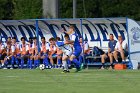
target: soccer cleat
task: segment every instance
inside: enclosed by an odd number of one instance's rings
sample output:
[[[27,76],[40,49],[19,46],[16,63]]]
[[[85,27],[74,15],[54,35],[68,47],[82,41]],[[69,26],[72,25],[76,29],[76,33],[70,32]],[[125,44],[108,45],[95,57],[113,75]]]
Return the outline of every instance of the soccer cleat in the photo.
[[[78,72],[82,70],[81,68],[76,68],[76,71],[74,72]]]
[[[13,67],[9,68],[12,69],[13,69]]]
[[[105,68],[102,66],[100,69],[104,70]]]
[[[64,71],[60,73],[70,73],[70,71],[68,70],[62,70]]]
[[[7,69],[5,66],[3,69]]]
[[[80,69],[82,70],[84,66],[83,62],[82,64],[81,62]]]
[[[109,70],[112,70],[113,69],[111,65],[109,68]]]

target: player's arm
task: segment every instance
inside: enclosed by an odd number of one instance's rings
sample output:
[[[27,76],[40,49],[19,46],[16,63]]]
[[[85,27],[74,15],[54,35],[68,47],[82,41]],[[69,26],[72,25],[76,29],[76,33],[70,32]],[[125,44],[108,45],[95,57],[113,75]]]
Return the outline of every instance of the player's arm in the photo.
[[[26,54],[30,53],[29,52],[29,46],[30,45],[26,44]]]
[[[15,52],[16,49],[14,45],[12,45],[11,48],[11,53],[12,51],[11,56],[14,56]]]
[[[73,34],[71,40],[65,41],[64,45],[65,44],[73,44],[76,38],[75,34],[74,36]]]
[[[118,41],[115,47],[115,51],[119,51],[118,46],[119,42]]]

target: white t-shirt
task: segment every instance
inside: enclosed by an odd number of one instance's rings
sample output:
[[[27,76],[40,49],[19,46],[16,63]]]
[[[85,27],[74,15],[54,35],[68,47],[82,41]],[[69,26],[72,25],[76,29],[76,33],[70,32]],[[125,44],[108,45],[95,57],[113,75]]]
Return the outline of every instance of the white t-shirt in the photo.
[[[122,48],[127,51],[128,46],[127,45],[126,41],[123,41],[122,44]],[[121,48],[120,50],[121,45],[119,41],[116,43],[115,49],[118,49],[120,52]]]

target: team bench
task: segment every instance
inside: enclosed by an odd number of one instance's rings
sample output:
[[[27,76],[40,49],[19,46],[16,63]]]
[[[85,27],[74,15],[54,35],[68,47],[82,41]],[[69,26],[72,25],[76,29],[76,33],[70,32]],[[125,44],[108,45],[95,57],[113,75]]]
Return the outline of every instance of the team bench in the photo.
[[[91,55],[85,57],[85,65],[88,69],[90,67],[88,66],[92,66],[95,67],[93,66],[97,67],[101,67],[102,63],[101,62],[101,56],[95,56],[93,52],[93,47],[90,47]],[[128,56],[125,63],[123,63],[121,62],[121,58],[118,58],[119,61],[120,59],[119,63],[126,64],[129,69],[129,64],[130,62],[128,60],[129,57]],[[109,51],[108,50],[108,47],[100,47],[100,49],[101,49],[105,52]],[[105,65],[106,66],[110,66],[110,62],[109,61],[105,62],[104,66]],[[113,62],[113,65],[118,64],[115,62]]]

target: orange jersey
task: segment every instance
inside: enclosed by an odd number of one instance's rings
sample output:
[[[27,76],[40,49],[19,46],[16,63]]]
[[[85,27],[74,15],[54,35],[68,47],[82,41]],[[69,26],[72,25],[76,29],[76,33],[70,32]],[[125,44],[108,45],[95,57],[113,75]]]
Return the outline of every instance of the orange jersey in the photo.
[[[33,43],[32,46],[32,53],[37,54],[38,53],[38,49],[37,45]]]
[[[28,46],[29,54],[32,54],[33,50],[32,52],[32,44],[29,43]]]
[[[56,55],[57,54],[59,55],[63,53],[62,50],[57,47],[56,51],[57,51]]]
[[[0,55],[1,53],[4,48],[4,44],[0,44]]]
[[[56,51],[56,46],[54,45],[50,45],[49,50],[49,54],[51,54]]]
[[[21,44],[20,47],[20,52],[23,56],[24,55],[27,53],[28,49],[28,45],[26,44]]]
[[[49,48],[49,45],[46,41],[45,45],[44,43],[41,43],[41,52],[46,53]]]
[[[19,45],[16,43],[12,45],[11,48],[12,54],[14,52],[15,55],[20,53]]]

